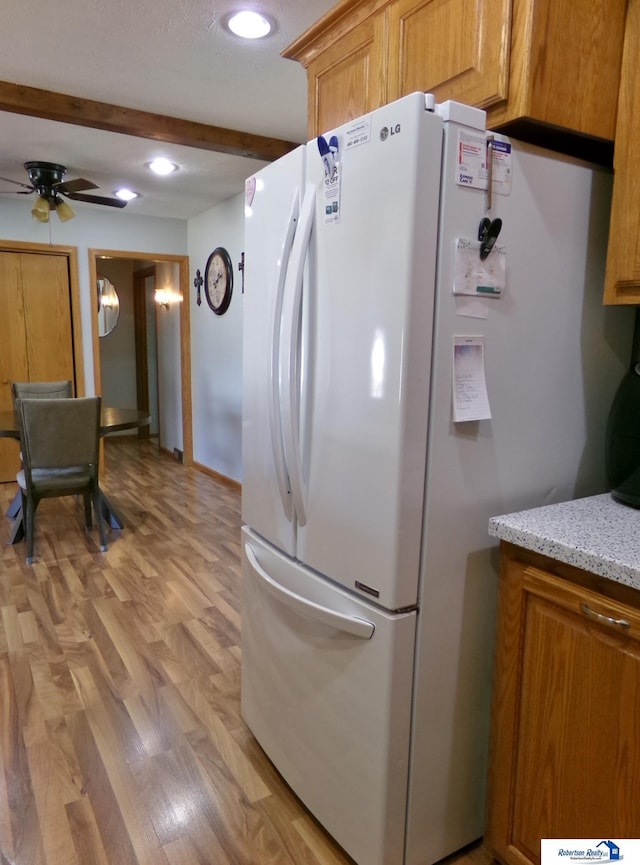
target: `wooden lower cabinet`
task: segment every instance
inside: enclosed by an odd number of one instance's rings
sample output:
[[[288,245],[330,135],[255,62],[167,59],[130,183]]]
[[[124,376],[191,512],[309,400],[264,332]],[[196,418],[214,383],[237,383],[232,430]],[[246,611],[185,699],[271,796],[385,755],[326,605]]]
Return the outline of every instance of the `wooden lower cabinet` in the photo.
[[[523,551],[503,542],[493,711],[490,777],[485,847],[492,855],[508,865],[540,863],[540,841],[544,838],[640,838],[640,592]]]
[[[0,410],[7,411],[12,409],[11,381],[71,380],[78,391],[74,353],[73,322],[68,257],[63,255],[0,251],[0,303],[2,310],[0,317]],[[14,481],[19,465],[19,442],[8,439],[0,439],[0,482]]]

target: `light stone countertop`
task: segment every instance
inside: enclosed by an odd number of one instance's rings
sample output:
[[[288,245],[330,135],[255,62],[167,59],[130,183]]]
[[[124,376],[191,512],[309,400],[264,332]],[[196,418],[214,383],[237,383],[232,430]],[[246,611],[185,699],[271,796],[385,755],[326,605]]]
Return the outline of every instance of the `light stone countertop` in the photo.
[[[615,502],[607,492],[601,495],[550,505],[491,518],[489,522],[489,534],[528,549],[640,590],[640,510]]]

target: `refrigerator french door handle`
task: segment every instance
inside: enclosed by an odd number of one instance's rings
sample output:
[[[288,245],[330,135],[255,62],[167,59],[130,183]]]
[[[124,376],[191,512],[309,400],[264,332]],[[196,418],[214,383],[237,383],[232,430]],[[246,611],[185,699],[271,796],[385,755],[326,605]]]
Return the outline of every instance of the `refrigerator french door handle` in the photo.
[[[293,610],[298,614],[330,626],[359,638],[369,640],[373,635],[376,627],[373,623],[358,617],[345,615],[336,611],[305,598],[286,588],[273,579],[260,565],[253,549],[249,544],[245,543],[245,552],[249,564],[256,575],[260,578],[262,587],[273,597]]]
[[[279,493],[286,517],[291,521],[293,513],[289,475],[285,458],[282,424],[282,412],[279,389],[280,337],[283,299],[286,277],[299,214],[299,188],[295,188],[293,197],[277,263],[276,289],[274,306],[269,375],[268,406],[275,471]]]
[[[300,396],[297,372],[299,363],[300,335],[299,331],[304,269],[315,212],[315,186],[307,182],[301,207],[299,222],[292,248],[285,284],[283,303],[279,376],[280,400],[282,411],[284,450],[296,515],[299,526],[304,526],[307,520],[306,513],[305,491],[300,440]]]

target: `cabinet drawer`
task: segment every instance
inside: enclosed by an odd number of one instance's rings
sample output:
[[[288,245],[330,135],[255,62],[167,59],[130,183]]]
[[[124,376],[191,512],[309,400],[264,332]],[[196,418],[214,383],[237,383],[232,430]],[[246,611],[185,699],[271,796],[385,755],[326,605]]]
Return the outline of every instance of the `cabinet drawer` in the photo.
[[[583,627],[595,636],[600,636],[604,638],[625,637],[632,640],[640,640],[640,611],[613,599],[603,597],[597,593],[576,585],[535,568],[529,567],[523,572],[523,591],[549,602],[566,613],[577,616]]]

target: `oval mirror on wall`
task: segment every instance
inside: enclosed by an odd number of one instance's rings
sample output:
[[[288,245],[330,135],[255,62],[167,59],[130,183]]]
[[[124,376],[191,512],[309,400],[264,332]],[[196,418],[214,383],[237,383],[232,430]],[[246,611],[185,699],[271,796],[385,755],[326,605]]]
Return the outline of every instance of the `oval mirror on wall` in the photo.
[[[119,316],[119,300],[117,292],[114,286],[108,278],[98,276],[97,283],[98,307],[98,328],[100,337],[106,336],[113,331],[117,324]]]

